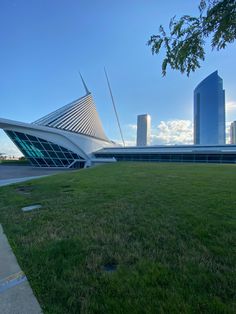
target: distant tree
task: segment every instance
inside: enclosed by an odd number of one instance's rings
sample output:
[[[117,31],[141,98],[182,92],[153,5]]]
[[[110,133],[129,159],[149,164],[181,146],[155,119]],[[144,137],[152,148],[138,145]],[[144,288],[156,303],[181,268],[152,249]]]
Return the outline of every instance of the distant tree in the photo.
[[[22,161],[26,161],[27,159],[23,156],[22,156],[18,158],[20,159],[18,160]]]
[[[205,52],[204,47],[206,39],[211,35],[211,43],[212,49],[216,48],[217,50],[224,49],[228,43],[232,43],[236,37],[236,0],[200,0],[199,9],[199,16],[196,17],[185,15],[178,19],[174,16],[170,21],[169,26],[169,32],[167,33],[162,25],[160,25],[158,34],[151,36],[148,42],[151,48],[153,54],[159,54],[160,50],[163,48],[165,52],[165,56],[162,63],[162,73],[164,77],[166,74],[166,70],[168,65],[172,68],[188,75],[200,67],[200,61],[205,59]]]

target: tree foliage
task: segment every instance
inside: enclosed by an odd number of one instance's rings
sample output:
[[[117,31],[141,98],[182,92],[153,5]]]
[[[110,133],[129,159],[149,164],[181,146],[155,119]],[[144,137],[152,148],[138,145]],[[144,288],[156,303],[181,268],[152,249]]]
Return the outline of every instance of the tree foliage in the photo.
[[[211,37],[211,46],[217,50],[224,49],[228,43],[232,43],[236,37],[236,0],[201,0],[199,6],[199,16],[196,17],[185,15],[178,19],[174,16],[170,21],[168,34],[162,25],[160,25],[158,34],[151,36],[148,42],[151,48],[153,54],[159,54],[162,48],[165,52],[165,56],[162,63],[162,73],[165,77],[168,64],[172,68],[188,75],[200,67],[200,61],[205,59],[205,52],[204,48],[205,42],[208,37]]]

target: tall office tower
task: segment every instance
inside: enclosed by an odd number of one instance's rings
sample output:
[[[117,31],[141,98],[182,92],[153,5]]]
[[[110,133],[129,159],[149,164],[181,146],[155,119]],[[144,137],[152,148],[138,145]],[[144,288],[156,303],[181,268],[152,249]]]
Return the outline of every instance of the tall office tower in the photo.
[[[150,145],[151,133],[151,118],[149,114],[144,114],[142,115],[138,115],[137,120],[137,146],[145,146]]]
[[[206,145],[225,144],[225,92],[223,89],[223,80],[219,76],[217,71],[215,71],[206,78],[195,88],[194,93],[194,144]]]
[[[233,121],[230,126],[230,144],[236,144],[236,121]]]

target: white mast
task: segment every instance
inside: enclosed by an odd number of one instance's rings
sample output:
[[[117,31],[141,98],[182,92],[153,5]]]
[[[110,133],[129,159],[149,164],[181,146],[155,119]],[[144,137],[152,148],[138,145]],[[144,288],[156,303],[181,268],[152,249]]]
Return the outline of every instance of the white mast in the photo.
[[[108,77],[105,67],[104,66],[104,70],[108,86],[110,94],[112,101],[113,106],[115,113],[119,129],[121,137],[123,144],[124,147],[125,145],[125,143],[122,132],[119,120],[118,115],[115,104],[113,96],[111,89],[111,88]]]

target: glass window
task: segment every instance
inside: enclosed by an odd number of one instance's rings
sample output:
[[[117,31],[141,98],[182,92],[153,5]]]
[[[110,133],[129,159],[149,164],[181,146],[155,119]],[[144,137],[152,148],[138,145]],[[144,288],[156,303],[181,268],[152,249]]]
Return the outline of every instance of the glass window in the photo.
[[[37,137],[31,135],[25,134],[18,132],[9,131],[5,131],[7,135],[11,138],[16,145],[21,151],[30,161],[34,166],[43,167],[66,167],[73,163],[75,159],[83,159],[78,155],[69,150],[58,145]],[[81,167],[85,164],[83,163],[78,163],[76,167]]]
[[[66,166],[67,166],[71,163],[66,159],[62,159],[61,161],[65,167]]]
[[[195,161],[207,161],[207,155],[203,154],[195,154]]]
[[[57,152],[58,157],[61,159],[65,159],[65,155],[61,152]]]
[[[32,165],[33,164],[34,166],[38,166],[39,165],[34,158],[29,158],[29,159]]]
[[[72,157],[75,159],[80,159],[82,158],[78,155],[74,153],[71,153]]]
[[[53,159],[53,160],[57,166],[62,167],[63,165],[59,159]]]
[[[27,136],[25,134],[17,132],[15,132],[15,135],[22,140],[28,140]]]
[[[37,162],[41,165],[39,166],[46,167],[44,166],[48,167],[48,166],[44,159],[40,158],[37,158]]]
[[[43,146],[45,150],[50,151],[52,151],[52,148],[50,144],[46,143],[42,143]]]
[[[51,144],[51,148],[52,147],[54,151],[56,151],[60,152],[61,151],[59,146],[54,144]]]
[[[40,142],[47,143],[49,143],[45,140],[40,138],[40,140],[39,138]]]
[[[66,157],[66,158],[71,159],[73,158],[71,154],[66,152],[64,153]]]
[[[54,164],[53,160],[48,158],[49,159],[46,159],[47,164],[51,167],[56,167],[55,162]]]
[[[222,161],[225,162],[235,162],[236,160],[236,155],[234,154],[223,154],[222,157]]]
[[[27,138],[31,141],[33,141],[38,142],[37,138],[33,136],[27,134]]]
[[[170,161],[170,155],[168,154],[161,154],[161,160],[164,161]]]
[[[52,151],[48,151],[49,156],[52,158],[57,158],[58,157],[56,153]]]
[[[181,162],[182,160],[182,154],[172,154],[171,156],[171,160],[175,162]]]
[[[194,159],[194,155],[190,154],[183,154],[182,156],[182,160],[185,161],[193,161]]]
[[[208,157],[208,161],[212,161],[219,162],[221,161],[221,155],[217,154],[209,154]]]

